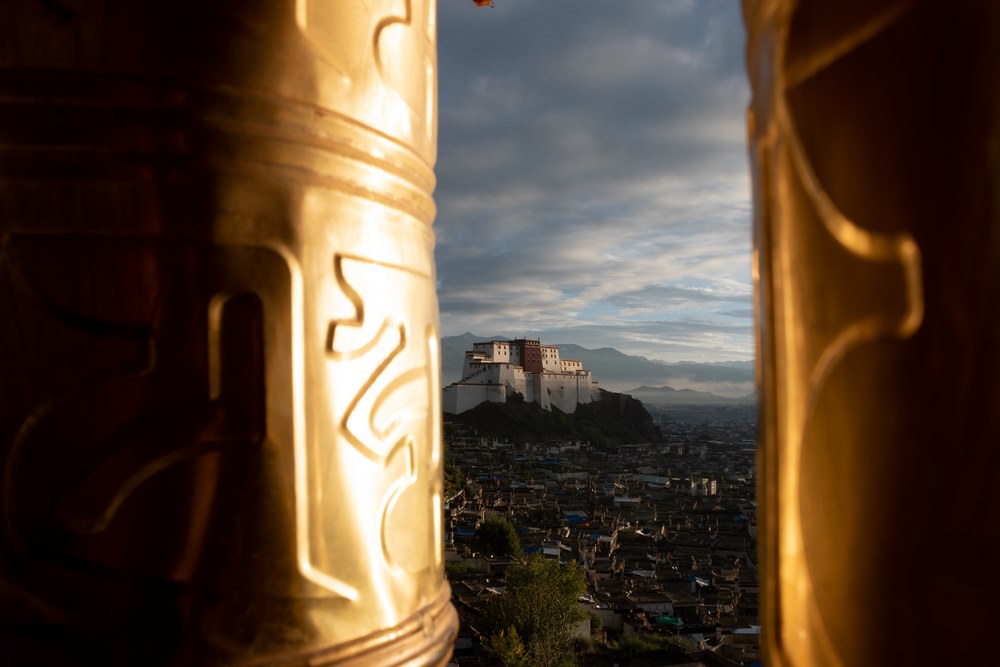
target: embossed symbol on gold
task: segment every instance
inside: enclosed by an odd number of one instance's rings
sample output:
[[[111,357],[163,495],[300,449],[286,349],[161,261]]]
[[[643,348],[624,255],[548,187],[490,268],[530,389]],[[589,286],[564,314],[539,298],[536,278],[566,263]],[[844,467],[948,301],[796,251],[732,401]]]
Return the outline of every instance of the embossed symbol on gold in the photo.
[[[430,276],[407,267],[338,252],[333,259],[333,274],[339,297],[349,305],[349,315],[330,319],[325,336],[326,357],[337,380],[332,409],[335,429],[334,441],[315,445],[309,449],[308,473],[311,489],[332,488],[326,476],[334,475],[346,501],[364,509],[359,548],[370,555],[381,556],[389,570],[420,571],[430,566],[434,548],[435,510],[426,500],[435,493],[432,423],[433,392],[429,384],[432,355],[427,341],[435,336],[433,328],[407,311],[406,304],[417,302],[432,289]],[[304,575],[351,599],[358,594],[338,583],[339,589],[330,585],[337,565],[325,545],[321,517],[309,519],[309,564]],[[394,301],[384,298],[394,293]]]

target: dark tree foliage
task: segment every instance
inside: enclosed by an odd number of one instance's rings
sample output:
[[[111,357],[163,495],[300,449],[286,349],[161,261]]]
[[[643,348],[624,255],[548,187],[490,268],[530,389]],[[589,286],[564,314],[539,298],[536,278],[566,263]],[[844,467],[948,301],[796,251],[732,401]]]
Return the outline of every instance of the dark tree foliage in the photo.
[[[620,443],[662,442],[662,435],[659,428],[654,425],[652,417],[641,402],[628,395],[600,390],[600,400],[587,404],[579,405],[574,415],[578,424],[598,430]]]
[[[533,556],[509,566],[506,573],[503,593],[489,601],[484,612],[485,623],[484,634],[495,644],[500,645],[502,637],[515,637],[523,648],[518,654],[523,657],[524,664],[542,667],[553,667],[574,663],[572,633],[574,624],[586,617],[578,606],[578,597],[586,591],[585,574],[575,563],[560,565],[557,561]]]
[[[459,491],[463,489],[465,482],[464,476],[459,468],[446,460],[444,464],[443,475],[444,481],[445,495],[450,497]]]
[[[503,557],[512,557],[521,555],[520,540],[513,525],[508,521],[502,518],[491,518],[481,522],[476,531],[476,538],[479,550],[485,554]]]
[[[451,462],[448,452],[448,437],[442,442],[442,456],[444,459],[443,472],[443,476],[445,496],[450,497],[465,487],[465,478],[461,470]],[[445,432],[449,435],[453,434],[454,430],[454,424],[445,424]]]
[[[552,439],[588,440],[596,445],[660,442],[662,437],[642,403],[629,396],[601,390],[600,399],[592,403],[579,405],[574,413],[567,414],[554,407],[550,410],[543,410],[537,403],[525,401],[518,393],[509,397],[507,403],[485,402],[458,415],[448,415],[449,420],[514,442],[541,441]]]

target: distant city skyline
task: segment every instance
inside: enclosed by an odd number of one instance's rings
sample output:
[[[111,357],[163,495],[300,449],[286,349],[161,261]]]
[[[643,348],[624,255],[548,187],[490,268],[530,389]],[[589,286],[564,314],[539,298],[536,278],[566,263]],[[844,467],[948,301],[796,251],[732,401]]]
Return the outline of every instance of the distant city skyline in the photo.
[[[606,347],[665,361],[717,361],[753,358],[752,289],[750,274],[750,194],[744,120],[749,93],[743,66],[744,38],[738,3],[732,0],[545,0],[498,0],[494,9],[451,0],[438,4],[440,113],[436,234],[442,335],[525,336],[591,348]]]

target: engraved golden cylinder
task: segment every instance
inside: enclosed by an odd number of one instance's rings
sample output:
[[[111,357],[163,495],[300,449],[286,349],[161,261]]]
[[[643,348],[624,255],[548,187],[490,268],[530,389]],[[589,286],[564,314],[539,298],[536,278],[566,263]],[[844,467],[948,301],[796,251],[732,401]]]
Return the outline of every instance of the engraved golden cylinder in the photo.
[[[754,185],[756,311],[762,408],[759,473],[765,663],[774,666],[844,666],[900,664],[980,664],[986,661],[977,642],[946,638],[953,626],[965,638],[991,635],[992,603],[1000,592],[994,570],[1000,559],[1000,505],[996,492],[1000,462],[1000,94],[1000,6],[996,3],[906,1],[831,3],[818,0],[744,0],[744,15],[749,34],[747,65],[753,87],[749,126]]]
[[[458,625],[441,563],[439,352],[432,235],[436,115],[435,0],[177,0],[142,3],[16,1],[5,5],[0,35],[0,404],[0,663],[140,665],[438,665],[447,661]]]

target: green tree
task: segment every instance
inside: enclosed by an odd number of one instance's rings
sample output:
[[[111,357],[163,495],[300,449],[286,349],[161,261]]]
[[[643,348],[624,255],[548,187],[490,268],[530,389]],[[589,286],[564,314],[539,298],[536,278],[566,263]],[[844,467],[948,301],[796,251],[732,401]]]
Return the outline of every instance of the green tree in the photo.
[[[681,637],[677,636],[652,633],[637,633],[622,635],[619,639],[608,642],[608,647],[612,652],[629,656],[658,651],[666,650],[677,654],[691,652],[697,650],[697,646],[692,642]]]
[[[490,518],[480,523],[476,531],[476,538],[479,550],[486,554],[504,557],[520,556],[521,552],[520,541],[513,524],[502,518]]]
[[[586,616],[578,607],[578,598],[586,589],[584,572],[573,563],[563,566],[556,561],[533,556],[514,563],[508,568],[504,581],[504,591],[489,602],[483,614],[486,620],[485,635],[491,638],[502,632],[510,633],[512,627],[523,645],[526,664],[535,667],[554,667],[574,663],[572,633],[573,625]]]
[[[449,497],[455,494],[465,486],[465,478],[461,471],[451,460],[448,450],[448,444],[451,438],[447,437],[442,441],[442,458],[444,459],[443,474],[445,496]],[[453,424],[445,424],[445,432],[450,435],[449,431],[453,433],[455,429]]]
[[[446,460],[443,469],[443,473],[445,492],[445,496],[449,497],[455,494],[460,490],[462,490],[465,482],[464,476],[459,468]]]
[[[490,636],[487,644],[488,650],[499,658],[505,667],[527,667],[528,664],[524,646],[519,637],[516,629],[512,626],[504,630],[500,630]]]

